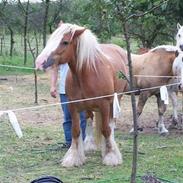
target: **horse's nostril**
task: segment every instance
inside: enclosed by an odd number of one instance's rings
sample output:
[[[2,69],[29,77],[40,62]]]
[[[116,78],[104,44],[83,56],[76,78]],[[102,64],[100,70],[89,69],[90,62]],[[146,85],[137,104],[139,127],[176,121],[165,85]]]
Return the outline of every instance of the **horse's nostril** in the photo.
[[[183,45],[180,45],[180,48],[182,52],[183,50]]]
[[[178,87],[179,90],[183,90],[183,85],[181,84],[179,84]]]

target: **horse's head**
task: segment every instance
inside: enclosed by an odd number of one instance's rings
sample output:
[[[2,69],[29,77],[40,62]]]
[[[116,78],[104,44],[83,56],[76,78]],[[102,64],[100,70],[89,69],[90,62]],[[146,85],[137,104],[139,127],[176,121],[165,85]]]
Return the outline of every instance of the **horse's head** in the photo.
[[[178,76],[178,82],[180,82],[179,89],[183,90],[183,52],[180,52],[176,51],[176,57],[173,63],[173,74],[176,76]]]
[[[86,30],[84,29],[79,29],[81,30],[76,30],[74,33],[70,32],[63,35],[63,37],[60,42],[58,46],[55,51],[52,52],[49,56],[46,62],[44,62],[43,67],[44,71],[45,70],[49,67],[55,64],[56,65],[65,64],[63,63],[68,63],[72,60],[76,60],[76,56],[77,42],[76,44],[77,38]]]
[[[36,68],[41,70],[43,69],[45,70],[54,65],[58,66],[60,64],[68,63],[73,59],[76,57],[76,49],[77,49],[76,45],[76,41],[79,36],[85,31],[85,28],[70,24],[67,24],[61,23],[57,29],[53,32],[48,41],[46,46],[36,60]]]
[[[178,31],[176,37],[176,44],[177,48],[181,51],[183,51],[183,26],[181,26],[178,22],[177,27]]]

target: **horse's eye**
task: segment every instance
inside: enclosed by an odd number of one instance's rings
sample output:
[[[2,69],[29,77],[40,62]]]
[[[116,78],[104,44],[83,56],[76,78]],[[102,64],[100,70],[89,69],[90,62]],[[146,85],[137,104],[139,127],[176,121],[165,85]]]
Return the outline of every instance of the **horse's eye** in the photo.
[[[62,44],[66,46],[70,43],[67,41],[63,41]]]
[[[178,35],[179,39],[181,36],[179,33]]]

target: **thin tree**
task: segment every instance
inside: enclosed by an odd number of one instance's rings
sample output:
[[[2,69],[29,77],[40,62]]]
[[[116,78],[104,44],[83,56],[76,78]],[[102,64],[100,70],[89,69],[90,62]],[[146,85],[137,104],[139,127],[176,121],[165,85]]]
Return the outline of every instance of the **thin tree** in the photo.
[[[34,48],[31,47],[31,43],[30,39],[27,40],[29,48],[33,58],[33,66],[35,69],[35,61],[38,54],[37,38],[37,37],[36,33],[34,34],[36,43],[36,47]],[[35,99],[34,103],[37,104],[38,104],[38,94],[37,79],[37,72],[38,71],[34,70],[34,79],[35,93],[34,92]]]
[[[19,7],[20,7],[24,15],[24,23],[23,27],[24,31],[23,31],[24,47],[24,65],[26,65],[27,61],[27,37],[28,23],[29,11],[29,7],[30,3],[29,0],[27,1],[25,9],[24,7],[20,0],[18,0]]]
[[[121,2],[115,2],[116,7],[116,11],[117,15],[120,19],[122,24],[124,35],[126,43],[127,52],[129,71],[129,76],[130,76],[129,80],[130,90],[132,91],[134,90],[133,83],[133,72],[131,54],[131,50],[130,39],[129,34],[128,21],[133,18],[138,18],[143,16],[153,11],[158,8],[163,4],[167,2],[168,1],[160,1],[160,2],[157,6],[153,6],[152,8],[148,10],[143,13],[139,14],[131,14],[129,17],[129,12],[126,11],[129,11],[129,6],[128,2],[122,1],[124,2],[119,1]],[[129,182],[133,183],[136,183],[137,162],[138,154],[138,126],[136,104],[135,93],[132,92],[131,95],[131,99],[133,115],[133,125],[134,129],[133,138],[133,157],[132,164],[131,181]]]
[[[45,10],[43,24],[43,47],[47,46],[46,45],[46,42],[47,38],[46,40],[47,35],[46,37],[47,33],[47,28],[48,16],[49,8],[50,0],[45,0]]]
[[[10,33],[10,49],[9,54],[12,58],[13,53],[14,43],[15,43],[14,38],[14,28],[13,30],[12,26],[13,28],[12,21],[9,17],[10,16],[6,14],[6,5],[8,5],[8,2],[5,0],[3,0],[1,5],[3,6],[0,8],[0,17],[2,21],[4,24],[5,25],[6,25]],[[3,39],[1,39],[1,55],[2,53],[3,43]]]
[[[7,25],[8,29],[10,32],[10,53],[9,54],[11,58],[13,55],[13,50],[15,41],[14,40],[14,32],[12,28],[10,27],[12,26]]]

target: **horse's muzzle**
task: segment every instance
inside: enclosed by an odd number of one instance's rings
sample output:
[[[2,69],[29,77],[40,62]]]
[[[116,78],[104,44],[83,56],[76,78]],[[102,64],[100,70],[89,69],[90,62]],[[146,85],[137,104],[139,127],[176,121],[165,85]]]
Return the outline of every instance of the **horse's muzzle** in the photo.
[[[43,65],[42,65],[44,70],[45,70],[49,67],[51,67],[54,63],[54,59],[52,57],[48,57],[47,61],[44,62]]]

